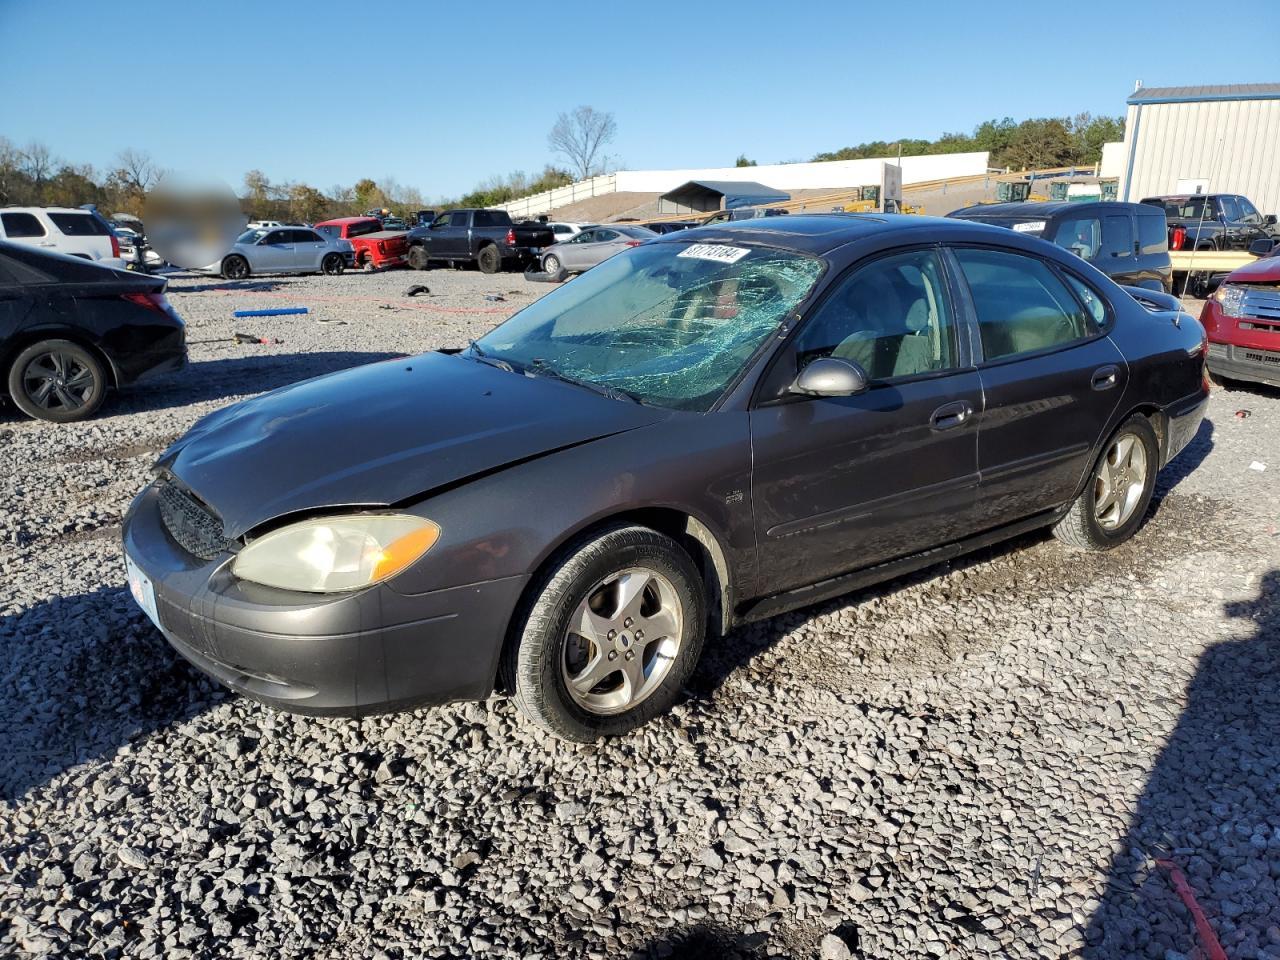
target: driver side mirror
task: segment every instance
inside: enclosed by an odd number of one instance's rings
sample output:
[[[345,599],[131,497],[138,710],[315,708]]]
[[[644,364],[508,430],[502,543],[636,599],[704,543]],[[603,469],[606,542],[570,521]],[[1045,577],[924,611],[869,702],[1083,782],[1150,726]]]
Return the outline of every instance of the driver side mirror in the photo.
[[[840,397],[853,396],[865,392],[868,388],[867,374],[857,363],[834,357],[825,357],[809,363],[798,375],[788,389],[789,393],[818,397]]]
[[[1277,224],[1277,214],[1269,214],[1264,217],[1265,224],[1273,226]]]
[[[1272,256],[1274,252],[1275,241],[1265,238],[1261,238],[1251,242],[1248,252],[1253,256],[1263,258]]]

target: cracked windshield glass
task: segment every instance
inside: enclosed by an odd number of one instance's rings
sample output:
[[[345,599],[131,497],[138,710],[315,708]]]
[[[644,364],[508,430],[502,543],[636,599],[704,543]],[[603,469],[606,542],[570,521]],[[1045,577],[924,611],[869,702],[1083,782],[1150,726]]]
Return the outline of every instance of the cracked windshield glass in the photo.
[[[521,312],[472,346],[477,356],[509,365],[515,372],[559,377],[656,406],[695,411],[707,411],[760,345],[808,293],[824,268],[821,260],[777,250],[718,243],[654,243],[617,255]]]

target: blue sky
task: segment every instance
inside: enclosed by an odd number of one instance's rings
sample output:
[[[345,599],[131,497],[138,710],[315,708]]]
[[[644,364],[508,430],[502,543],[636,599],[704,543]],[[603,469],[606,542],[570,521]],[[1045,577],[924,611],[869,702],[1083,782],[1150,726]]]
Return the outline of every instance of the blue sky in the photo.
[[[164,168],[221,177],[238,188],[245,170],[259,168],[273,180],[299,180],[324,189],[368,176],[418,187],[428,199],[460,194],[491,175],[538,170],[552,158],[545,137],[558,112],[584,103],[615,113],[619,135],[608,150],[630,169],[730,165],[741,152],[762,163],[795,160],[862,141],[970,130],[985,118],[1121,112],[1136,79],[1148,85],[1280,81],[1280,1],[1218,0],[1210,7],[1186,0],[1081,6],[915,0],[909,3],[639,2],[437,3],[223,0],[217,3],[53,0],[0,0],[0,36],[5,37],[0,133],[17,143],[42,140],[61,158],[105,168],[124,147],[146,150]]]

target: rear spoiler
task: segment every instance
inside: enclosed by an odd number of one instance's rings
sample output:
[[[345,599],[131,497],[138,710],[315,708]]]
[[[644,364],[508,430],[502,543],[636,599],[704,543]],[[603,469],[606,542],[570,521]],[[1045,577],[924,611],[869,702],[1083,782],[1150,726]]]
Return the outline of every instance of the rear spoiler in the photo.
[[[1153,311],[1181,311],[1183,307],[1179,299],[1172,295],[1159,291],[1134,286],[1122,285],[1122,289],[1146,308]]]

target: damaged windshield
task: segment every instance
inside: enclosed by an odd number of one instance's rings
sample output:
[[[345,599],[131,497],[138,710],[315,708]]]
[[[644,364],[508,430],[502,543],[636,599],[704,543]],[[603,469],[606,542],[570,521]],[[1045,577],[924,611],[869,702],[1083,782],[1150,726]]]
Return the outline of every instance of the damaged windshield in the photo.
[[[608,389],[614,395],[674,409],[707,411],[762,343],[809,292],[824,268],[820,260],[791,252],[718,243],[648,243],[611,258],[522,311],[476,343],[476,351],[530,376],[547,375]]]

